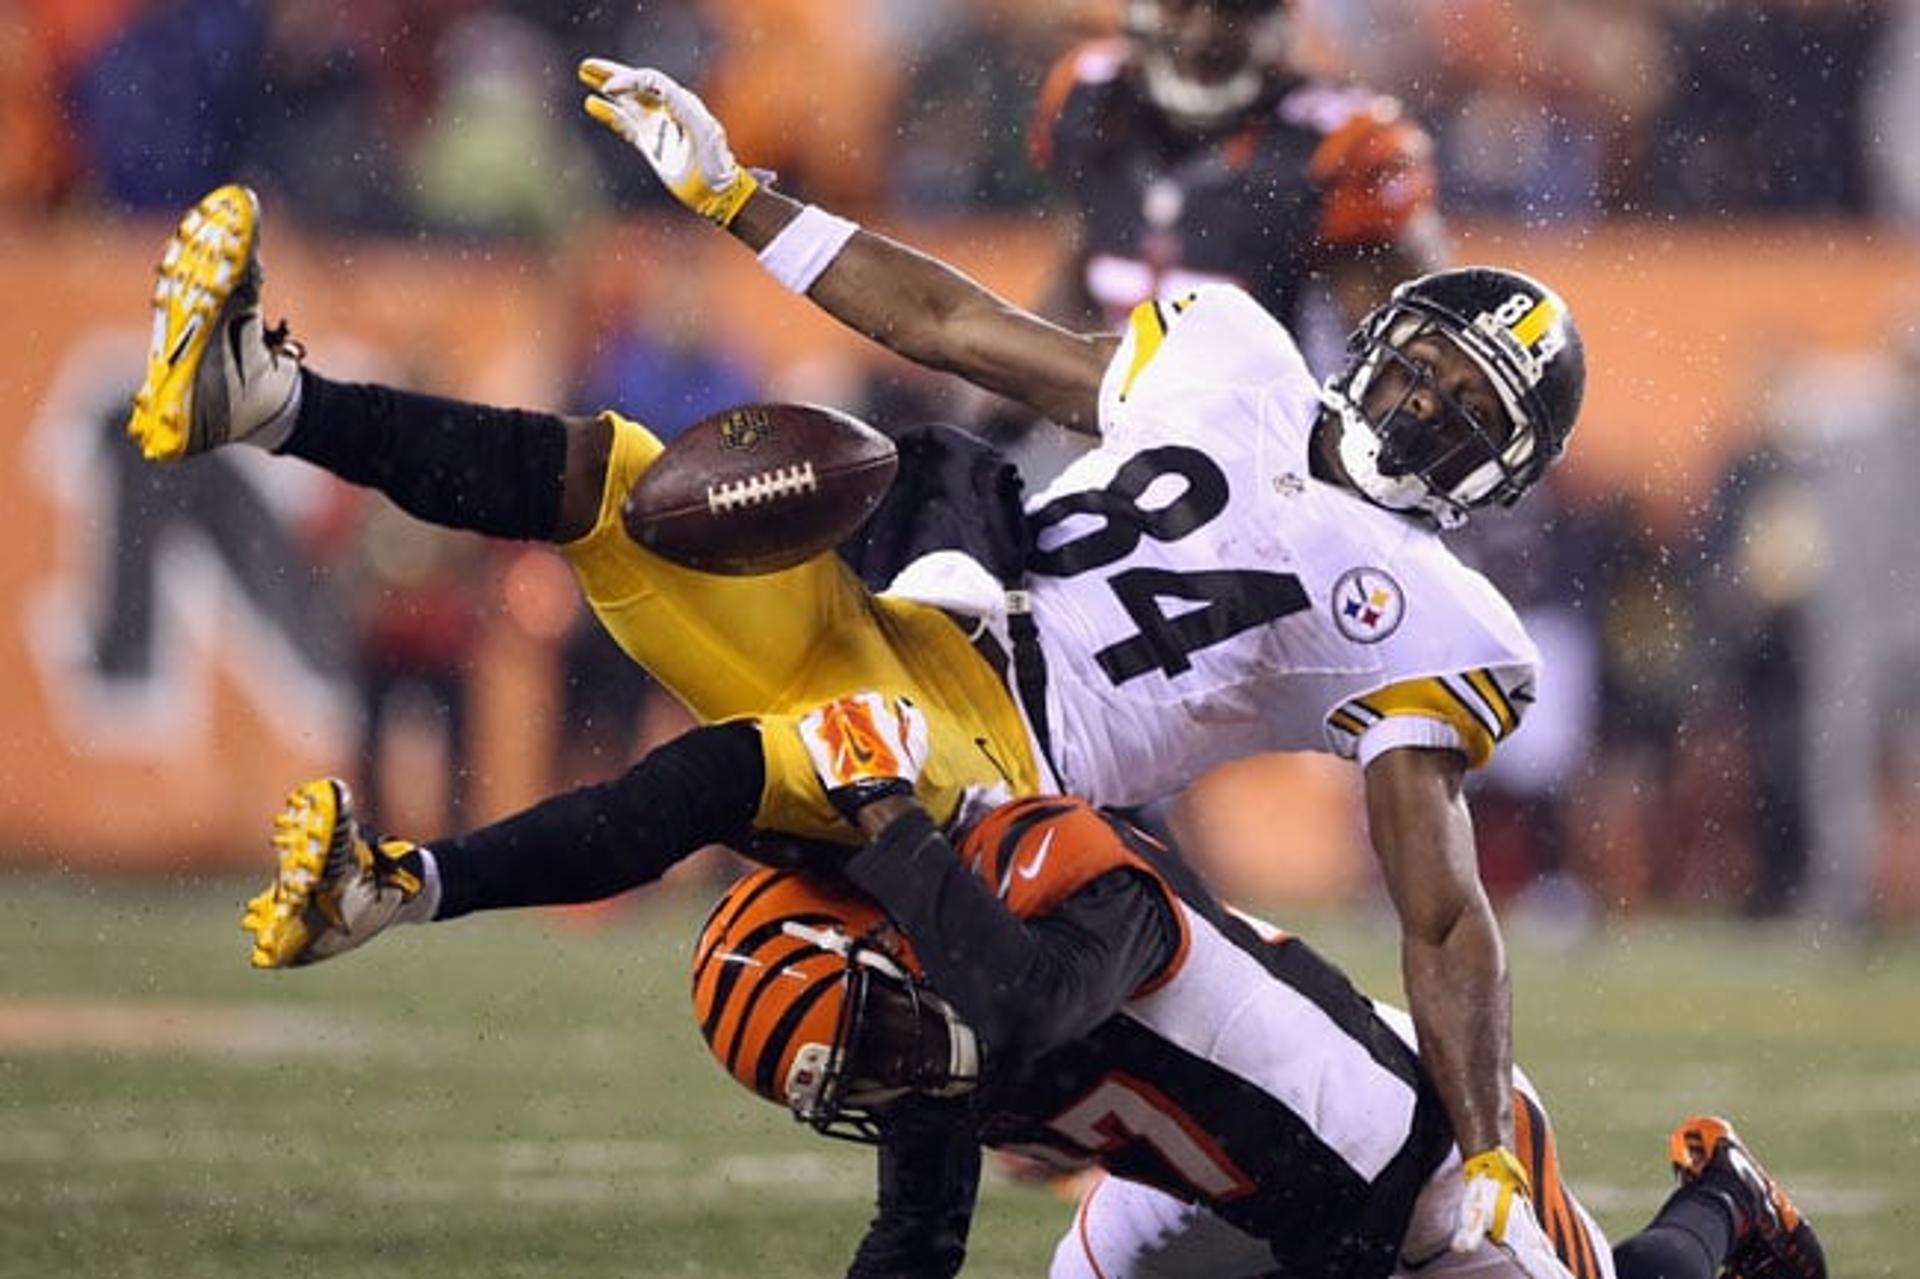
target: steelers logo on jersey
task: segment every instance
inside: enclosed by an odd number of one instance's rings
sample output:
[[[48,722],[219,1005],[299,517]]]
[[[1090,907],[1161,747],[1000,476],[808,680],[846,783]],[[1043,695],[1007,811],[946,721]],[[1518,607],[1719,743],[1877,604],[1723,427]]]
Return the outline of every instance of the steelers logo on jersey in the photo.
[[[1332,594],[1332,607],[1335,624],[1342,634],[1356,643],[1369,644],[1384,640],[1398,628],[1405,615],[1405,597],[1399,584],[1386,572],[1377,568],[1363,567],[1348,570],[1336,581]]]

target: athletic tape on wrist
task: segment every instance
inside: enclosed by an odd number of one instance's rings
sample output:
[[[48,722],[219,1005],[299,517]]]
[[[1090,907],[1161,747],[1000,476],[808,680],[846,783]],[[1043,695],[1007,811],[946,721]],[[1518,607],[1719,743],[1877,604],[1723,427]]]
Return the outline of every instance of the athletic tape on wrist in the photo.
[[[758,254],[759,261],[781,284],[796,294],[805,295],[859,228],[857,224],[812,205],[806,205]]]

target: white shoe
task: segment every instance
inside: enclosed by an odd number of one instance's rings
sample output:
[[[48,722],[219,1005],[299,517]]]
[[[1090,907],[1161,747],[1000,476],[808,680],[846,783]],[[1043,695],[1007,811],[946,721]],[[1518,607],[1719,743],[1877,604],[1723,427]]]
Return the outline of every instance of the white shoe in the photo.
[[[210,193],[185,215],[163,252],[153,296],[151,337],[145,381],[135,398],[127,429],[149,460],[175,460],[253,435],[269,425],[290,430],[303,352],[282,326],[267,331],[259,311],[261,271],[258,255],[259,202],[250,189],[230,184]]]
[[[248,903],[241,926],[254,938],[250,961],[255,968],[297,967],[323,960],[357,947],[395,923],[429,920],[437,903],[430,900],[424,856],[418,846],[407,841],[370,838],[362,833],[353,815],[350,791],[339,779],[322,778],[294,788],[276,819],[272,843],[279,865],[274,883]]]

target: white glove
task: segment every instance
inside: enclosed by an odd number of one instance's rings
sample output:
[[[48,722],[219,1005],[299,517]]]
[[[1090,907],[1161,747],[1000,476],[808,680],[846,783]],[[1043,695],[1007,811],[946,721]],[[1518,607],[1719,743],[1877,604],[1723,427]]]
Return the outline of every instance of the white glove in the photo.
[[[1529,1177],[1512,1152],[1502,1145],[1465,1160],[1462,1170],[1466,1185],[1456,1229],[1449,1245],[1454,1252],[1472,1252],[1486,1243],[1508,1253],[1528,1279],[1573,1279],[1533,1214]]]
[[[798,722],[799,734],[830,802],[852,823],[863,806],[890,795],[911,795],[928,753],[929,732],[925,715],[908,699],[867,691],[839,698],[803,715]]]
[[[584,99],[587,113],[635,147],[678,200],[697,213],[723,227],[728,225],[759,184],[753,174],[736,164],[723,128],[699,97],[657,69],[632,67],[602,58],[588,58],[578,66],[579,79],[596,92]]]

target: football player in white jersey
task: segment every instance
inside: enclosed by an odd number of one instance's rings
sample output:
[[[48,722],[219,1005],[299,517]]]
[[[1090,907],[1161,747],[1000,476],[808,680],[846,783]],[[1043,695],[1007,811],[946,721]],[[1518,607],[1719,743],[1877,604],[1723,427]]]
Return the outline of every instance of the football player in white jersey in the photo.
[[[738,769],[696,769],[696,777],[752,777],[758,826],[849,842],[853,833],[824,800],[790,725],[800,709],[857,687],[910,696],[929,710],[936,742],[920,795],[942,821],[970,788],[1071,792],[1120,804],[1174,791],[1217,760],[1262,749],[1324,749],[1362,764],[1371,836],[1402,923],[1406,988],[1422,1051],[1466,1159],[1461,1238],[1500,1237],[1527,1202],[1513,1155],[1508,979],[1498,929],[1479,882],[1462,777],[1516,726],[1529,696],[1535,655],[1506,605],[1434,536],[1473,508],[1515,500],[1565,446],[1584,380],[1580,343],[1562,301],[1532,279],[1491,268],[1446,272],[1404,285],[1359,331],[1348,367],[1316,389],[1286,331],[1231,287],[1140,307],[1123,336],[1070,334],[1020,310],[927,257],[772,192],[734,162],[719,126],[694,96],[664,77],[596,61],[585,66],[590,112],[636,143],[679,197],[756,248],[776,277],[898,352],[1000,392],[1103,441],[1029,505],[1035,548],[1024,589],[1003,594],[984,571],[913,566],[877,597],[830,555],[768,578],[715,578],[666,564],[624,535],[621,501],[662,448],[649,431],[613,412],[578,420],[333,382],[302,366],[304,352],[260,315],[257,202],[241,188],[221,188],[187,216],[161,263],[148,372],[129,427],[149,457],[169,460],[241,440],[309,460],[449,527],[558,543],[613,636],[703,720],[753,723]],[[396,853],[358,841],[343,797],[325,785],[301,789],[277,839],[282,874],[247,916],[260,967],[307,963],[362,941],[395,916],[433,913],[436,892]],[[599,872],[637,885],[685,850],[607,822],[602,788],[470,838],[533,861],[560,842],[623,831],[633,847]],[[639,819],[659,820],[662,770],[644,764],[615,785]],[[441,913],[534,901],[512,869]],[[973,612],[980,651],[950,612]]]

